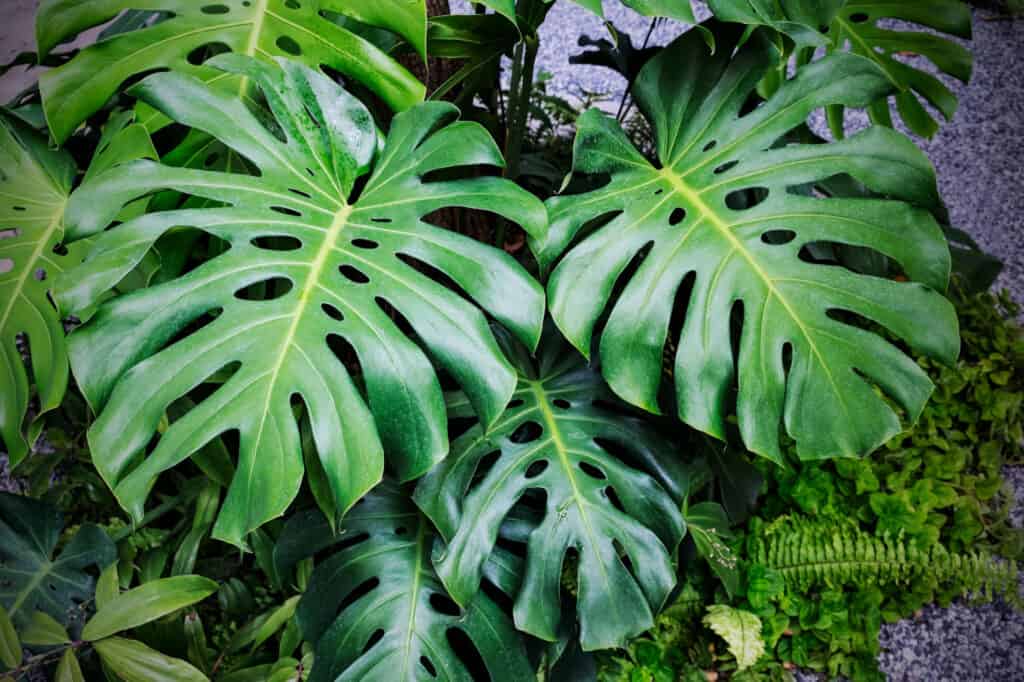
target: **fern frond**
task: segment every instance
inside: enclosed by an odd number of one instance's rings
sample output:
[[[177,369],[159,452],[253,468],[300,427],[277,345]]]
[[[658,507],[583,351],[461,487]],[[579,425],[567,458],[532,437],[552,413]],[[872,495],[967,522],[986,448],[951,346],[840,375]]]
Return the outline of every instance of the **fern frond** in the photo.
[[[915,585],[922,581],[935,590],[952,591],[989,598],[999,595],[1018,607],[1024,606],[1018,587],[1018,568],[1015,562],[1003,560],[983,552],[951,553],[939,544],[922,551],[900,537],[878,537],[861,530],[854,523],[834,520],[820,521],[788,517],[781,523],[773,523],[750,540],[751,559],[780,573],[789,585],[805,590],[815,585],[832,587],[894,584]]]

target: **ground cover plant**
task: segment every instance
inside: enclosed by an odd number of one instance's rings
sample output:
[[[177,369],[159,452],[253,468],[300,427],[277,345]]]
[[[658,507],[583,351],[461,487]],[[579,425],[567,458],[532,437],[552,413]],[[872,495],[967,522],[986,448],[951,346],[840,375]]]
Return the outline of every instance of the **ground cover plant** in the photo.
[[[39,82],[0,111],[0,436],[17,492],[0,494],[0,680],[564,680],[786,679],[796,666],[857,680],[876,678],[879,624],[958,597],[1019,599],[1016,564],[1024,548],[1001,467],[1019,462],[1024,419],[1021,335],[1013,302],[986,292],[1000,265],[948,222],[930,162],[893,121],[929,136],[957,107],[949,89],[919,61],[966,81],[971,54],[948,36],[969,37],[971,13],[959,2],[708,2],[713,16],[666,46],[634,45],[612,27],[572,59],[618,70],[631,86],[618,106],[580,108],[547,92],[535,65],[545,0],[486,0],[460,16],[434,0],[213,0],[209,3],[44,0],[37,27]],[[623,2],[645,16],[695,22],[689,2]],[[845,109],[866,108],[874,125],[847,135]],[[814,112],[825,111],[830,135],[807,125]],[[91,28],[99,37],[77,48],[67,43]]]

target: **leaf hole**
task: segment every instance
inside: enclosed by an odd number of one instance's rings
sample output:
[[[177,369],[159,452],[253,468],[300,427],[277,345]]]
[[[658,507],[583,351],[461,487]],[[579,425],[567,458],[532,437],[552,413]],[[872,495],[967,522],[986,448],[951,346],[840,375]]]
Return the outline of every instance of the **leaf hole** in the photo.
[[[489,672],[482,656],[470,637],[459,628],[449,628],[446,633],[446,637],[451,648],[462,663],[473,680],[481,682],[489,682],[493,679]]]
[[[737,159],[732,161],[729,161],[720,165],[713,170],[714,174],[721,174],[726,172],[730,170],[740,163]]]
[[[501,452],[497,450],[488,453],[479,460],[477,464],[474,472],[472,481],[474,484],[485,479],[488,474],[500,458]]]
[[[380,580],[378,577],[374,576],[359,584],[346,595],[339,606],[338,613],[342,612],[362,597],[368,594],[379,586]]]
[[[654,191],[654,196],[659,196],[664,193],[664,189],[663,188],[659,188]]]
[[[568,400],[561,398],[557,398],[552,401],[552,404],[560,409],[567,409],[571,408],[571,404]]]
[[[431,677],[436,678],[437,676],[437,670],[431,662],[426,656],[421,656],[419,660],[420,664],[424,669]]]
[[[295,0],[286,0],[285,7],[292,9],[300,9],[301,7],[300,3]]]
[[[276,41],[277,47],[286,53],[295,56],[299,56],[302,54],[302,50],[299,44],[292,38],[288,36],[280,36]]]
[[[204,165],[208,168],[212,167],[218,162],[220,158],[220,153],[214,152],[207,156],[204,161]]]
[[[539,423],[531,420],[519,425],[509,438],[512,442],[518,444],[532,442],[538,439],[543,434],[543,429]]]
[[[11,207],[13,208],[12,209],[19,212],[23,212],[27,210],[24,206],[16,205]]]
[[[579,468],[588,476],[597,480],[605,480],[608,478],[601,469],[590,463],[582,460],[579,464]]]
[[[227,6],[222,4],[205,5],[201,9],[202,13],[213,15],[220,15],[229,13],[231,9]]]
[[[351,265],[346,264],[339,266],[339,271],[345,278],[354,283],[361,284],[366,284],[370,282],[369,277],[362,272]]]
[[[293,188],[289,188],[289,191],[292,193],[307,199],[311,199],[311,195],[301,190]]]
[[[33,277],[38,281],[44,281],[47,279],[47,275],[46,271],[42,268],[38,268],[33,272]]]
[[[361,249],[370,250],[375,249],[379,247],[379,243],[375,241],[363,238],[357,238],[352,240],[351,239],[351,244],[356,247]]]
[[[345,320],[344,316],[338,308],[331,304],[326,302],[321,304],[322,311],[329,317],[334,320],[340,322]]]
[[[680,207],[676,207],[672,212],[669,218],[669,223],[671,226],[675,226],[681,223],[685,219],[686,215],[686,210]]]
[[[851,22],[860,24],[867,22],[870,18],[868,14],[861,12],[857,12],[852,14],[848,17]]]
[[[713,149],[717,146],[717,140],[713,140],[709,142],[704,146],[702,151],[705,152],[711,151]]]
[[[196,65],[201,65],[213,57],[225,53],[230,52],[231,48],[226,44],[222,42],[211,42],[199,46],[190,51],[186,58],[189,64]]]
[[[395,535],[400,536],[406,535],[408,531],[406,527],[402,526],[395,528],[395,532],[394,530]]]
[[[286,252],[300,249],[303,245],[302,241],[295,237],[284,235],[279,236],[266,236],[253,238],[250,242],[253,246],[264,250]]]
[[[370,650],[374,646],[383,639],[385,633],[384,629],[376,629],[368,639],[365,645],[364,645],[362,653],[364,654]]]
[[[527,479],[532,479],[541,475],[549,466],[549,462],[544,459],[532,462],[525,471],[524,476]]]
[[[791,242],[796,238],[796,233],[791,230],[770,230],[763,233],[760,238],[763,243],[773,245],[783,245]]]
[[[326,339],[327,346],[343,365],[351,376],[356,377],[362,374],[361,367],[357,352],[352,344],[345,338],[337,334],[329,334]],[[360,392],[365,394],[365,390]]]
[[[378,223],[382,223],[384,224],[391,223],[394,221],[390,218],[382,217],[371,217],[371,222]]]
[[[457,617],[461,615],[461,611],[457,604],[448,596],[439,592],[433,592],[429,598],[429,602],[432,608],[437,612],[441,614],[453,617]]]
[[[293,283],[290,279],[282,277],[274,277],[249,284],[237,290],[234,295],[238,300],[257,301],[270,301],[278,299],[288,294],[293,287]]]
[[[271,206],[270,209],[271,210],[278,213],[294,217],[301,217],[304,215],[299,211],[291,208],[279,206]]]
[[[14,261],[10,258],[0,258],[0,274],[5,274],[13,270],[14,265]]]
[[[525,402],[521,399],[517,398],[509,402],[507,408],[516,408],[522,406]]]
[[[769,195],[769,189],[762,187],[754,187],[731,191],[726,197],[725,202],[728,208],[737,211],[744,211],[752,209],[766,201]]]
[[[625,513],[625,509],[621,501],[621,500],[612,486],[608,486],[603,490],[606,497],[612,505],[614,507],[621,512]]]

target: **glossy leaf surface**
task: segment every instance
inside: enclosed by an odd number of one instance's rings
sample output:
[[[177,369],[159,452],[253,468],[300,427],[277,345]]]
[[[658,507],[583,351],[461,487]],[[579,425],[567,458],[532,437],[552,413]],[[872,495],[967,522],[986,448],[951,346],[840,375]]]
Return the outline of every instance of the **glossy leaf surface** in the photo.
[[[467,680],[475,679],[466,665],[470,647],[475,648],[493,680],[525,681],[535,679],[521,639],[505,613],[484,593],[462,610],[451,603],[429,560],[436,535],[429,524],[398,487],[386,480],[365,498],[345,519],[342,532],[332,543],[343,542],[342,548],[315,568],[296,613],[305,639],[316,643],[316,661],[309,682]],[[320,542],[309,546],[310,553],[324,548],[331,531],[321,514],[318,523],[302,518],[305,529],[320,528]],[[453,629],[462,633],[462,643],[456,645],[449,634]]]
[[[202,600],[217,591],[218,586],[216,582],[198,575],[181,575],[149,582],[122,593],[105,603],[89,621],[82,632],[82,638],[88,640],[98,640],[113,634],[145,624]]]
[[[376,0],[369,2],[346,0],[115,0],[44,0],[37,14],[36,29],[39,53],[44,56],[60,43],[88,29],[104,24],[125,10],[144,9],[169,14],[161,20],[152,20],[144,27],[115,35],[83,49],[67,63],[42,75],[40,86],[48,123],[57,142],[63,142],[82,121],[102,107],[127,79],[159,69],[170,69],[212,82],[222,81],[237,94],[245,94],[247,83],[196,62],[203,49],[212,46],[264,60],[280,57],[292,57],[314,68],[325,65],[367,86],[397,111],[421,101],[425,89],[419,81],[378,47],[323,15],[340,15],[393,31],[407,40],[423,56],[426,42],[426,10],[423,0]]]
[[[212,135],[257,166],[259,175],[178,168],[146,162],[126,164],[100,175],[76,191],[68,207],[69,236],[78,239],[104,230],[125,202],[166,188],[215,202],[206,207],[149,213],[98,235],[86,262],[63,280],[56,297],[69,313],[91,306],[147,253],[158,237],[178,226],[194,227],[226,241],[230,248],[184,275],[102,304],[89,323],[71,335],[69,345],[76,379],[99,416],[89,432],[94,462],[123,505],[138,520],[155,477],[227,430],[240,431],[238,467],[214,529],[214,536],[240,546],[249,531],[282,513],[298,491],[304,468],[292,398],[301,399],[310,417],[315,447],[341,513],[380,480],[383,470],[382,445],[401,480],[418,477],[446,454],[448,446],[442,395],[432,360],[463,385],[486,424],[498,416],[515,388],[515,372],[502,355],[479,308],[416,269],[422,262],[445,274],[493,316],[533,345],[545,310],[542,289],[511,257],[490,247],[425,222],[422,217],[442,207],[461,206],[496,210],[541,238],[547,225],[544,207],[535,197],[500,178],[434,179],[424,176],[476,164],[502,166],[501,154],[481,125],[457,121],[457,109],[446,103],[426,103],[397,116],[383,140],[364,106],[324,76],[290,60],[274,66],[235,55],[220,55],[214,63],[257,82],[273,110],[276,133],[264,126],[241,102],[181,73],[155,74],[138,86],[135,94],[171,118]],[[235,371],[219,388],[170,424],[156,448],[140,463],[138,456],[153,437],[168,406],[224,368]],[[253,285],[265,286],[268,294],[249,301]],[[393,309],[405,320],[407,333],[388,313]],[[359,387],[349,373],[357,361]]]
[[[959,43],[939,35],[944,34],[968,40],[972,33],[970,7],[960,0],[849,0],[841,10],[830,28],[831,50],[847,50],[873,60],[897,90],[893,97],[899,115],[911,132],[924,137],[932,137],[940,126],[924,105],[924,101],[939,111],[946,120],[951,120],[958,106],[956,95],[926,67],[907,58],[925,58],[941,72],[965,83],[970,79],[973,61],[970,51]],[[868,112],[873,122],[891,127],[893,122],[888,98],[881,98],[869,104]],[[831,125],[835,133],[841,136],[844,108],[836,106],[829,111]],[[888,19],[912,23],[914,30],[896,29],[887,24]]]
[[[72,263],[73,255],[65,251],[62,255],[54,251],[63,238],[63,212],[77,170],[74,161],[68,152],[51,150],[46,139],[12,114],[0,111],[0,439],[15,467],[24,457],[40,431],[38,421],[23,428],[27,408],[33,392],[16,340],[19,334],[26,334],[41,414],[53,409],[62,401],[68,379],[68,365],[62,323],[47,295],[54,277]]]
[[[36,611],[46,613],[62,625],[67,625],[72,609],[93,597],[95,579],[84,569],[91,568],[101,569],[115,561],[117,557],[115,545],[98,526],[84,524],[57,556],[53,555],[63,528],[62,516],[53,507],[33,499],[7,493],[0,493],[0,604],[6,608],[13,622],[20,627],[27,625]]]
[[[207,682],[208,678],[198,670],[185,661],[170,657],[135,640],[117,637],[111,637],[94,643],[94,647],[106,667],[125,682]]]
[[[588,650],[618,646],[650,626],[676,580],[671,555],[685,531],[681,513],[666,490],[643,469],[657,473],[672,469],[681,455],[645,422],[616,412],[597,401],[615,401],[598,373],[586,367],[582,358],[551,332],[542,344],[536,368],[520,348],[520,382],[509,408],[488,431],[476,425],[454,442],[451,456],[420,480],[414,499],[439,528],[448,545],[434,562],[452,597],[461,604],[470,603],[478,592],[486,561],[495,550],[499,529],[511,510],[529,491],[542,491],[546,496],[542,520],[528,535],[525,574],[514,605],[516,627],[542,639],[556,640],[562,621],[573,617],[562,614],[560,592],[565,558],[570,549],[578,553],[578,614],[582,647]],[[457,395],[449,399],[449,413],[453,418],[470,415],[465,397]],[[629,455],[621,459],[613,453],[620,447]],[[485,457],[494,464],[483,468]]]
[[[758,31],[738,49],[739,27],[710,23],[719,47],[711,56],[701,36],[690,31],[645,66],[634,93],[657,134],[657,163],[642,157],[613,119],[594,109],[581,116],[575,147],[574,172],[609,178],[600,190],[550,199],[551,229],[539,259],[549,265],[571,246],[550,276],[548,290],[553,319],[579,350],[589,352],[596,323],[608,306],[612,309],[600,338],[601,369],[613,390],[629,402],[656,413],[665,342],[675,343],[674,380],[678,417],[698,429],[723,439],[733,401],[746,448],[779,461],[780,427],[793,439],[801,459],[864,455],[900,430],[900,417],[872,387],[878,385],[912,422],[931,394],[932,384],[918,364],[858,322],[865,319],[889,329],[916,350],[951,363],[959,352],[956,316],[943,294],[949,277],[949,252],[941,230],[927,209],[939,205],[933,168],[911,141],[887,128],[873,128],[840,143],[778,146],[774,144],[823,105],[863,106],[890,92],[890,84],[875,64],[854,55],[836,54],[803,68],[766,102],[749,113],[742,107],[778,53]],[[873,249],[897,262],[912,282],[896,282],[813,261],[805,248],[823,241]],[[791,188],[846,173],[887,199],[803,196]],[[580,230],[598,220],[606,222],[572,247]],[[613,304],[611,298],[617,282],[624,288]]]

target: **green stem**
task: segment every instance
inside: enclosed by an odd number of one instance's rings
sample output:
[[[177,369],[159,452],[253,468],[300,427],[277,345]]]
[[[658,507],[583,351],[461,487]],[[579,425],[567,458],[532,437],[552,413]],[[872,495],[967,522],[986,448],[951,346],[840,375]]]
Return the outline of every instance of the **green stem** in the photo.
[[[517,45],[515,50],[509,97],[508,118],[508,129],[505,149],[506,165],[504,175],[507,179],[514,181],[519,177],[522,150],[529,119],[530,104],[533,88],[536,59],[539,48],[539,42],[536,36],[528,36]],[[495,245],[499,248],[503,248],[507,229],[507,220],[498,219],[495,237]]]
[[[197,487],[189,487],[186,491],[174,497],[168,499],[148,512],[139,523],[119,529],[109,534],[111,540],[116,543],[142,528],[162,517],[169,512],[186,505],[199,494]]]

